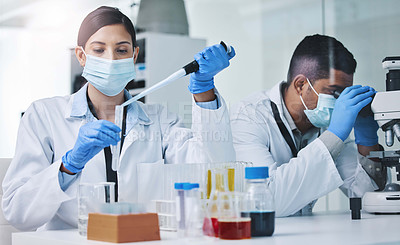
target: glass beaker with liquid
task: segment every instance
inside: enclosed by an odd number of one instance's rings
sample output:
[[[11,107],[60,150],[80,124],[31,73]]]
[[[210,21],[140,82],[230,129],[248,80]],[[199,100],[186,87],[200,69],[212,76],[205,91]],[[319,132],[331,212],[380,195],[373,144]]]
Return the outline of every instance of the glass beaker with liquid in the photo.
[[[106,203],[115,203],[115,188],[114,190],[115,182],[102,182],[100,183],[80,183],[78,191],[78,230],[80,235],[85,236],[87,235],[88,213],[101,212],[102,207]]]
[[[241,239],[251,239],[251,217],[242,217],[241,215],[243,207],[244,193],[240,192],[219,192],[218,195],[218,237],[221,239],[228,239],[232,240]]]
[[[275,210],[274,199],[272,194],[268,188],[267,177],[268,179],[268,167],[246,167],[245,171],[246,185],[246,198],[243,209],[242,213],[242,217],[251,217],[251,237],[262,236],[270,236],[274,233],[275,221]]]

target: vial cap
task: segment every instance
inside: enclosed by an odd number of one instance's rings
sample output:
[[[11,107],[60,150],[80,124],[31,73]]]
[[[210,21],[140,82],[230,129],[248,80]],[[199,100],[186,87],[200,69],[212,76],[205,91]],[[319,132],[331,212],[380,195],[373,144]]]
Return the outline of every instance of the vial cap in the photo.
[[[188,183],[175,183],[174,186],[175,189],[178,190],[182,190],[184,185],[186,184],[190,184]]]
[[[264,179],[269,177],[268,168],[267,166],[262,166],[264,167],[246,167],[245,170],[245,178],[248,179]]]
[[[174,186],[175,189],[179,190],[183,188],[183,183],[175,183]]]
[[[182,188],[184,190],[191,190],[193,187],[194,186],[190,183],[183,183]]]

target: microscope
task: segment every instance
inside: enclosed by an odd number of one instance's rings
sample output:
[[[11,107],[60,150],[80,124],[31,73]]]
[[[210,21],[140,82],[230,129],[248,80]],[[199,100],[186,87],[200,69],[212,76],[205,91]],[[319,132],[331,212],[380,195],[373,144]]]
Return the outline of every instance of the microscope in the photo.
[[[385,142],[388,147],[393,146],[395,138],[400,142],[400,56],[395,57],[386,57],[382,62],[383,68],[388,70],[386,77],[386,92],[377,92],[371,104],[371,109],[375,119],[380,127],[385,133]],[[400,185],[394,183],[386,184],[384,191],[368,192],[364,194],[363,201],[364,210],[371,213],[400,213]],[[399,182],[400,180],[400,148],[399,150],[389,151],[372,151],[368,157],[373,160],[377,160],[381,162],[383,166],[396,169],[396,177]]]

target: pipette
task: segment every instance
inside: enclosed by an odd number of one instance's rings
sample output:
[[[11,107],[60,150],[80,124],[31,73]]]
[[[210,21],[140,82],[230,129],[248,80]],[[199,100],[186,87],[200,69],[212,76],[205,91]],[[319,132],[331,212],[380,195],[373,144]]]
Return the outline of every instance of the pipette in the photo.
[[[147,89],[143,91],[127,101],[120,105],[117,105],[115,111],[115,124],[121,128],[122,128],[123,114],[123,108],[128,105],[157,90],[185,76],[191,73],[199,70],[199,65],[196,60],[194,60],[165,79],[161,81]],[[119,170],[119,161],[121,145],[121,142],[118,142],[118,144],[114,146],[111,146],[112,154],[112,170]],[[224,47],[228,54],[232,51],[231,46],[226,44],[222,41],[219,43]]]

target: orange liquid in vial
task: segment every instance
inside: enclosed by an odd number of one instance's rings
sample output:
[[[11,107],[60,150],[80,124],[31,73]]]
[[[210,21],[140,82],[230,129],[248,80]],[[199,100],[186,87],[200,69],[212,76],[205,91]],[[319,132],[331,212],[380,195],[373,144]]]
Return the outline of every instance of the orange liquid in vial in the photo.
[[[251,237],[251,219],[249,218],[238,218],[234,219],[222,219],[218,220],[218,224],[219,238],[222,239],[250,239]]]

